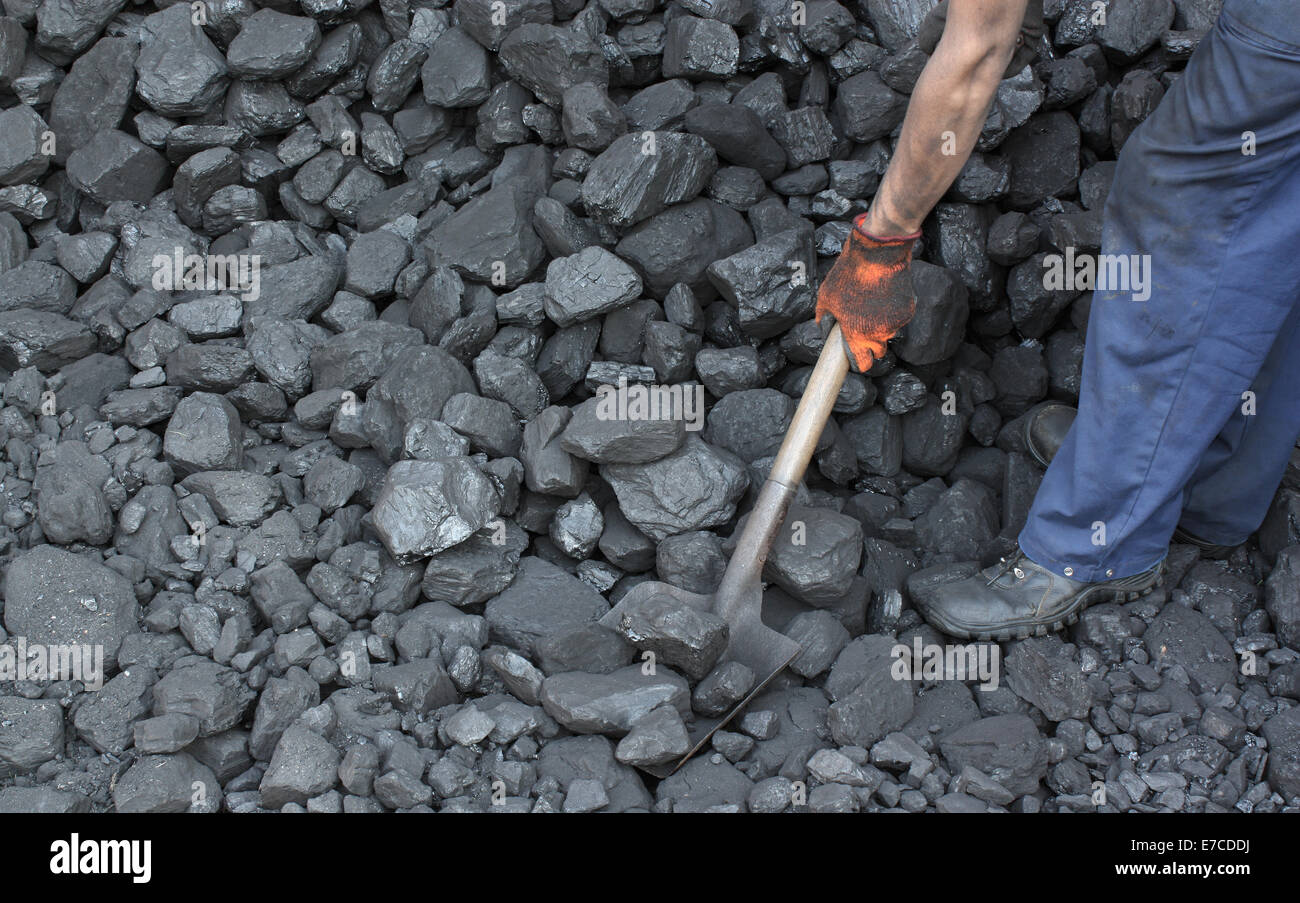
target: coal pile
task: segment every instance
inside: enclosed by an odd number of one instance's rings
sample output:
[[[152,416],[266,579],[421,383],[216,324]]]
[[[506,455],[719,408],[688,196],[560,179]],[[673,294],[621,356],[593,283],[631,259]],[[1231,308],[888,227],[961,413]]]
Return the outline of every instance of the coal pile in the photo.
[[[652,578],[711,593],[821,347],[813,316],[816,286],[876,189],[924,58],[914,39],[929,0],[670,0],[319,0],[185,4],[4,0],[0,31],[0,269],[3,632],[10,662],[36,643],[102,646],[104,685],[14,673],[0,679],[0,810],[87,811],[659,811],[1282,810],[1300,798],[1300,468],[1291,473],[1257,542],[1222,564],[1175,545],[1167,587],[1138,602],[1095,606],[1068,635],[974,650],[1001,655],[996,689],[932,674],[897,680],[895,648],[945,643],[911,608],[912,593],[998,556],[1016,537],[1041,473],[1019,441],[1018,418],[1043,398],[1075,399],[1090,294],[1042,287],[1045,255],[1095,252],[1116,151],[1171,85],[1218,10],[1215,0],[1112,0],[1103,26],[1088,0],[1050,0],[1039,62],[1003,81],[975,155],[927,224],[916,267],[918,315],[870,374],[850,376],[765,575],[769,620],[803,647],[796,662],[700,755],[661,783],[636,770],[682,754],[693,718],[727,711],[757,676],[722,657],[727,627],[715,618],[646,606],[623,635],[595,622],[634,585]],[[673,416],[638,418],[630,402],[655,392]]]

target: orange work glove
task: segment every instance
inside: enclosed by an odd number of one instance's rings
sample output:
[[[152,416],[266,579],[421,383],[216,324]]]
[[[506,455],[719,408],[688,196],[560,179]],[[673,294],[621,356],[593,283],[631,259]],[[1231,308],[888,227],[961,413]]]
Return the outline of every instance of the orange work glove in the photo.
[[[916,299],[910,269],[913,247],[920,234],[883,238],[869,234],[863,228],[864,213],[854,219],[854,226],[839,256],[820,286],[816,309],[816,319],[825,337],[835,322],[839,322],[851,368],[864,373],[885,354],[886,343],[904,327],[914,314]]]

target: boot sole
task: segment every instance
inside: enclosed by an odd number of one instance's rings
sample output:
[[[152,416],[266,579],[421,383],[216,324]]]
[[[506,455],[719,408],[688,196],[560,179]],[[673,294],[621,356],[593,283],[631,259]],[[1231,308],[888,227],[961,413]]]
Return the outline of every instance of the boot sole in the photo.
[[[1092,605],[1108,601],[1134,601],[1150,594],[1164,583],[1165,565],[1162,561],[1154,577],[1133,577],[1096,585],[1080,593],[1069,608],[1049,621],[1025,621],[1009,624],[1003,628],[991,631],[973,631],[948,623],[943,617],[926,613],[929,622],[947,634],[957,638],[980,642],[991,641],[1004,642],[1042,636],[1062,630],[1077,623],[1082,612]]]

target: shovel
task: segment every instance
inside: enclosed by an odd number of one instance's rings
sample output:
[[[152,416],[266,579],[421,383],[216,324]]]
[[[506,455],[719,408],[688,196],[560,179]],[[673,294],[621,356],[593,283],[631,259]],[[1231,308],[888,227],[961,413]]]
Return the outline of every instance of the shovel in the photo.
[[[708,611],[728,622],[729,643],[719,661],[738,661],[751,669],[755,676],[754,688],[721,719],[696,719],[690,734],[691,745],[685,756],[664,765],[641,769],[660,778],[668,776],[703,748],[716,731],[727,724],[801,652],[799,643],[763,624],[761,572],[774,539],[783,522],[850,367],[842,345],[839,325],[832,327],[774,462],[739,538],[717,591],[710,595],[692,593],[662,582],[646,582],[635,586],[599,623],[618,631],[624,613],[649,598],[667,596],[698,610]]]

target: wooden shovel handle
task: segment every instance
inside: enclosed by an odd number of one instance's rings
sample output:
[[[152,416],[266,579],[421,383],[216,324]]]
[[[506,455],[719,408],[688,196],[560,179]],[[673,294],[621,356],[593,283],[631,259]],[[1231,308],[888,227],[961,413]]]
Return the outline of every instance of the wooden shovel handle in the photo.
[[[773,540],[781,525],[822,433],[849,368],[849,363],[842,344],[840,327],[837,323],[829,333],[780,449],[735,547],[724,576],[715,595],[717,613],[725,618],[757,600],[753,593]],[[757,616],[758,611],[751,611],[749,616]]]
[[[849,368],[848,358],[844,351],[839,324],[835,324],[829,334],[804,391],[789,428],[769,474],[769,479],[782,483],[795,490],[801,481],[835,403]]]

